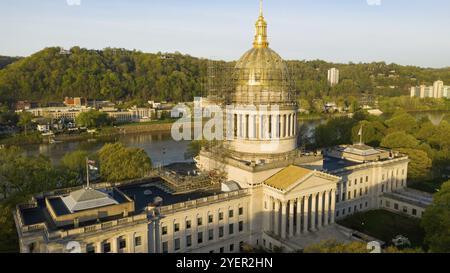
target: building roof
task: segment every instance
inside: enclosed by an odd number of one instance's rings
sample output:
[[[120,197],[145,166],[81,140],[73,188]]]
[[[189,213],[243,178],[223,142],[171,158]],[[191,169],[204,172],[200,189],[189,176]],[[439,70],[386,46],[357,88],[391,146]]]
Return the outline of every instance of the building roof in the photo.
[[[284,190],[288,189],[292,185],[301,179],[302,179],[315,172],[314,171],[297,166],[292,165],[285,168],[268,179],[264,183],[267,185],[277,189]]]
[[[364,156],[378,154],[381,153],[375,149],[374,148],[364,144],[355,144],[345,148],[344,152]]]
[[[118,204],[119,203],[107,194],[103,192],[89,188],[84,188],[77,191],[72,192],[71,194],[67,196],[62,198],[62,200],[66,206],[72,213],[75,212],[95,208]]]

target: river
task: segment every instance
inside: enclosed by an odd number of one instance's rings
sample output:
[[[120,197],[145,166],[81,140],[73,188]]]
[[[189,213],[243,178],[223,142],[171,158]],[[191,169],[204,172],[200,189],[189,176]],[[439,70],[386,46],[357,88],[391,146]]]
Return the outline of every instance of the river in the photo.
[[[184,141],[178,142],[173,140],[169,132],[162,132],[160,133],[148,133],[121,135],[113,138],[105,139],[100,139],[93,141],[78,141],[50,144],[28,145],[22,146],[27,155],[36,155],[41,154],[50,158],[53,164],[58,164],[65,154],[80,149],[90,152],[94,152],[101,148],[106,143],[120,142],[127,146],[141,148],[145,150],[152,160],[155,166],[160,165],[165,165],[177,162],[191,162],[193,159],[186,159],[185,155],[190,141]],[[313,134],[314,130],[317,126],[326,122],[325,118],[316,120],[309,120],[301,121],[300,125],[304,124],[303,129],[308,131],[304,134],[310,138]],[[419,112],[412,114],[418,119],[428,117],[434,123],[438,123],[450,113],[432,112],[434,113]]]

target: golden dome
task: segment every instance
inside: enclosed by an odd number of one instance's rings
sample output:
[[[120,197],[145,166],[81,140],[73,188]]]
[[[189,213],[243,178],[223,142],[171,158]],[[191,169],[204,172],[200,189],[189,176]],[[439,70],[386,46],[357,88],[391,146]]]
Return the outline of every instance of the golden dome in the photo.
[[[269,48],[269,44],[267,38],[267,26],[262,11],[262,5],[261,3],[260,14],[256,26],[256,32],[255,39],[253,43],[253,48],[246,52],[238,61],[235,67],[234,78],[236,82],[236,89],[232,97],[232,102],[240,104],[274,104],[293,103],[293,98],[288,68],[282,58],[276,52]]]

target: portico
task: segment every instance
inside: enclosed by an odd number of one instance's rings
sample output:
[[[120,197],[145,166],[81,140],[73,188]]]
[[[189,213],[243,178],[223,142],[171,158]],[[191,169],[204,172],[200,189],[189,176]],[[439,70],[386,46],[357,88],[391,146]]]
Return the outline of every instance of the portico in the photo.
[[[268,179],[264,183],[264,210],[264,232],[285,240],[291,237],[299,236],[319,230],[335,222],[335,204],[336,186],[339,180],[338,177],[319,172],[306,169],[296,166],[289,166]]]

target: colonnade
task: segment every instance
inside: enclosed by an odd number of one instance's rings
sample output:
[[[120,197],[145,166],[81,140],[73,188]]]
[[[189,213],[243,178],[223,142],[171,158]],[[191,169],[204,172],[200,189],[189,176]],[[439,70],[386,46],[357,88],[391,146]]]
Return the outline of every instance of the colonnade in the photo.
[[[241,139],[274,139],[293,138],[297,133],[297,117],[296,113],[282,114],[253,114],[238,113],[229,115],[229,121],[232,121],[227,125],[232,127],[233,137]]]
[[[302,196],[288,200],[280,200],[268,195],[264,195],[264,230],[282,238],[292,237],[316,231],[335,222],[335,216],[336,190],[332,189]]]

